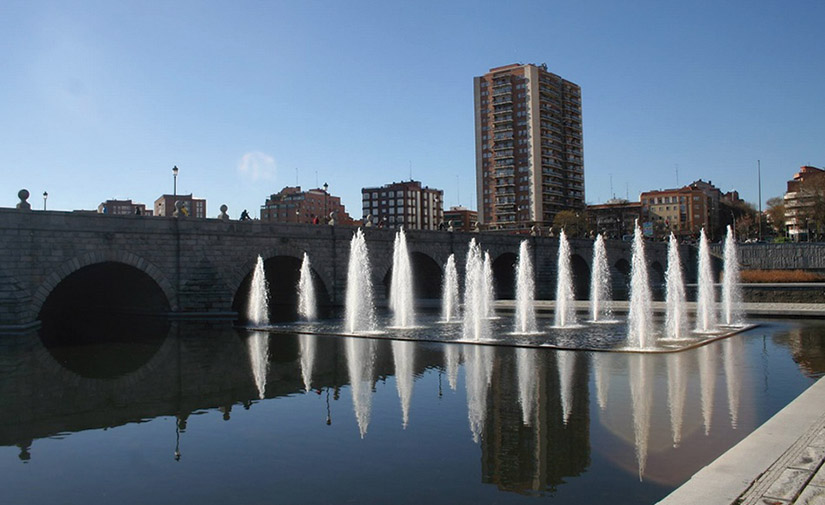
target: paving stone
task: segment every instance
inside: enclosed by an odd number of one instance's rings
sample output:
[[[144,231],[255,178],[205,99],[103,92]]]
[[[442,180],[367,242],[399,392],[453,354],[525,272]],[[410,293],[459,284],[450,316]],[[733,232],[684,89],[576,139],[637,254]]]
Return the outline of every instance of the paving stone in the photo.
[[[806,470],[814,471],[818,468],[825,457],[825,447],[807,446],[795,460],[788,465],[789,467]]]
[[[763,496],[769,498],[776,498],[784,500],[792,500],[808,480],[812,472],[803,470],[786,468],[779,476],[775,482],[770,486]]]
[[[825,487],[825,465],[823,465],[816,473],[811,480],[810,485],[820,486],[821,487]]]
[[[813,440],[812,440],[810,445],[812,446],[819,447],[825,447],[825,428],[821,429],[823,430],[820,430]]]
[[[792,503],[790,501],[770,498],[764,498],[764,497],[758,501],[759,505],[788,505]]]
[[[796,505],[825,505],[825,487],[814,486],[808,485],[802,492],[799,497],[794,503]]]

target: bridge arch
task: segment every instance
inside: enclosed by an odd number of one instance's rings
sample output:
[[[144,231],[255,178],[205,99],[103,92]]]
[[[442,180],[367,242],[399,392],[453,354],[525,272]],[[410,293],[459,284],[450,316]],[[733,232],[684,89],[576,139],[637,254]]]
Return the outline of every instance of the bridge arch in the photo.
[[[589,298],[590,282],[591,273],[587,262],[580,254],[571,254],[570,259],[571,268],[573,279],[574,297],[578,300],[585,300]]]
[[[515,299],[516,279],[515,268],[518,262],[518,258],[516,254],[512,252],[504,252],[497,257],[492,263],[495,292],[496,299]]]
[[[31,305],[32,315],[36,317],[41,313],[45,303],[57,287],[76,272],[90,268],[85,272],[95,275],[101,274],[94,265],[107,265],[99,268],[113,268],[122,273],[141,283],[140,276],[133,275],[136,270],[152,281],[162,295],[166,312],[177,310],[176,299],[176,291],[160,268],[143,258],[133,253],[119,250],[118,251],[96,252],[77,257],[65,262],[49,274],[39,285],[34,292]],[[121,265],[128,268],[121,268],[116,265]],[[145,289],[150,289],[148,285],[144,285]],[[118,288],[114,287],[115,292],[118,292]]]
[[[277,321],[293,320],[297,318],[298,292],[298,286],[303,258],[289,255],[274,255],[264,260],[264,269],[267,282],[270,320]],[[249,292],[257,262],[257,258],[250,266],[248,272],[235,291],[232,306],[233,310],[237,311],[240,319],[244,320],[249,301]],[[327,307],[330,303],[330,294],[320,275],[313,266],[311,273],[317,301],[319,308]]]
[[[413,278],[413,295],[415,299],[440,299],[441,295],[441,286],[443,273],[442,268],[434,258],[427,254],[419,251],[412,251],[409,253]],[[383,276],[382,282],[388,295],[390,293],[393,268],[393,265],[390,265]]]

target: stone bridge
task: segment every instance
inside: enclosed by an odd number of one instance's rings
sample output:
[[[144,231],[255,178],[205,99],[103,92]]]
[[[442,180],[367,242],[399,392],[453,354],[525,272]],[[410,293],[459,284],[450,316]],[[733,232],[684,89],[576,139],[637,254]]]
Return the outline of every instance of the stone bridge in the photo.
[[[141,216],[121,216],[73,212],[0,210],[0,328],[12,329],[31,325],[43,317],[44,312],[118,304],[121,310],[186,317],[234,317],[245,308],[249,283],[258,255],[264,258],[272,304],[295,310],[296,286],[303,254],[307,253],[313,265],[313,276],[322,306],[341,306],[344,300],[350,243],[355,227]],[[436,299],[440,297],[441,271],[450,254],[455,254],[461,280],[469,241],[474,237],[492,257],[498,298],[513,298],[514,268],[521,240],[529,239],[535,267],[538,299],[552,299],[555,291],[558,238],[522,236],[496,233],[464,233],[441,231],[408,231],[407,236],[413,264],[417,299]],[[377,305],[385,304],[392,265],[393,229],[365,228]],[[631,259],[631,243],[608,240],[607,249],[615,292],[619,298],[625,294]],[[588,295],[593,240],[571,240],[572,262],[578,299]],[[653,284],[662,281],[666,262],[666,244],[649,242],[646,249]],[[694,276],[695,250],[686,248],[682,256],[689,278]]]

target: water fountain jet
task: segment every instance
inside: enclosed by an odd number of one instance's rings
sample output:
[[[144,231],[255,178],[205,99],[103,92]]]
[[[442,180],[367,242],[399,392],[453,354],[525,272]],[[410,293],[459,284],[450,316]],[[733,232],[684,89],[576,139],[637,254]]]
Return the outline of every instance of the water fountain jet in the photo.
[[[373,289],[371,277],[371,271],[368,251],[363,231],[359,228],[351,239],[346,291],[345,326],[346,331],[352,334],[360,332],[369,332],[375,330],[375,317],[373,301]]]
[[[257,258],[256,266],[254,270],[250,288],[249,303],[247,313],[247,318],[254,326],[264,326],[268,324],[268,287],[265,274],[264,261],[260,255]]]
[[[560,234],[558,256],[557,279],[556,299],[555,304],[554,326],[560,328],[574,326],[576,323],[576,317],[574,301],[574,295],[572,275],[572,270],[570,260],[570,246],[563,228]]]
[[[530,255],[529,247],[527,239],[520,242],[518,263],[516,267],[516,275],[517,281],[516,285],[515,320],[515,327],[514,332],[520,334],[526,334],[537,333],[537,326],[534,302],[535,294],[535,285],[533,267]]]

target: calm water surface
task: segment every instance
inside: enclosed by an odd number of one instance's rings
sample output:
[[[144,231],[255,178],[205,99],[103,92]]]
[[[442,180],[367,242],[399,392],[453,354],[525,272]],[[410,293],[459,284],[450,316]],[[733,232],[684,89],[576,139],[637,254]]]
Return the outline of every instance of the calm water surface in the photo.
[[[46,325],[37,333],[0,339],[0,484],[4,504],[76,504],[433,503],[654,503],[782,408],[825,371],[825,322],[771,321],[740,335],[690,352],[667,355],[610,354],[253,332],[218,323],[121,320],[70,329]]]

